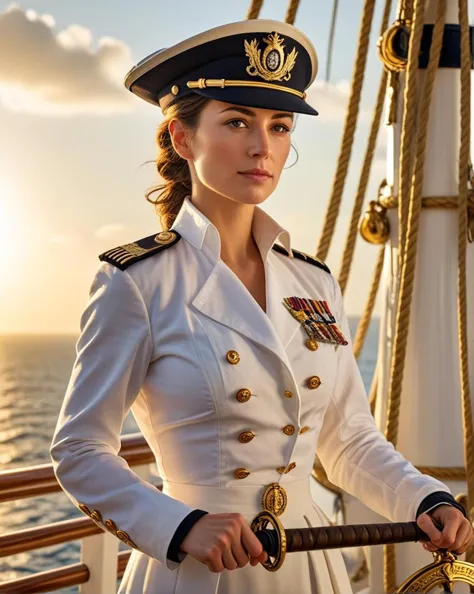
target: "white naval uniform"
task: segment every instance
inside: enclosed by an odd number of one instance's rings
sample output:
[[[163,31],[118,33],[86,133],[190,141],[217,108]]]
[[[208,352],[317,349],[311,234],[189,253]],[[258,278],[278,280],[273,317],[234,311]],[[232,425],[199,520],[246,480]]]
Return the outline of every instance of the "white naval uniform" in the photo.
[[[110,519],[120,538],[134,545],[118,594],[317,594],[350,594],[352,590],[340,550],[288,554],[280,570],[273,572],[250,566],[216,574],[187,554],[179,564],[165,558],[169,544],[178,525],[195,507],[211,512],[241,512],[249,523],[261,509],[261,495],[269,483],[278,482],[288,491],[288,507],[279,518],[286,528],[324,525],[328,521],[310,495],[309,482],[316,451],[331,481],[392,521],[413,521],[419,504],[430,492],[450,490],[436,479],[421,474],[387,442],[374,423],[354,356],[339,286],[332,275],[318,267],[271,249],[277,239],[290,252],[290,234],[257,206],[252,230],[266,269],[266,314],[220,256],[220,238],[216,227],[186,198],[172,228],[182,236],[178,243],[123,270],[107,262],[101,262],[91,287],[90,298],[83,314],[75,362],[51,446],[51,455],[57,479],[71,500],[88,513],[96,511],[95,521]],[[283,298],[292,296],[326,301],[349,344],[344,347],[321,343],[316,351],[308,349],[305,329],[282,304]],[[119,455],[123,421],[130,408],[156,459],[159,473],[164,481],[163,493],[137,476]],[[254,438],[242,444],[239,434],[252,431]],[[320,387],[307,387],[310,377],[320,377]],[[249,471],[247,478],[234,478],[238,467]],[[236,350],[238,361],[228,362],[227,352]],[[243,388],[252,394],[247,400],[236,397]],[[291,435],[282,430],[289,424],[296,429]],[[290,470],[282,475],[276,469],[283,467]]]

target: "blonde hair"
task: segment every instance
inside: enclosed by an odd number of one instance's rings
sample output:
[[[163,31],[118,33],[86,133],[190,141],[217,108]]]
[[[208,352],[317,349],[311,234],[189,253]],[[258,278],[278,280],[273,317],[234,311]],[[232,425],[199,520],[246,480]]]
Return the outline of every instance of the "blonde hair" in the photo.
[[[192,192],[192,184],[190,171],[187,161],[181,157],[174,149],[169,130],[169,123],[172,118],[178,118],[184,126],[192,130],[196,128],[201,112],[210,99],[194,93],[176,101],[166,109],[165,118],[158,127],[156,135],[156,142],[158,149],[158,154],[155,161],[157,171],[164,183],[153,186],[146,191],[145,196],[146,200],[154,205],[164,230],[168,230],[173,223],[183,203],[185,197]],[[150,196],[159,191],[158,197],[153,201]]]

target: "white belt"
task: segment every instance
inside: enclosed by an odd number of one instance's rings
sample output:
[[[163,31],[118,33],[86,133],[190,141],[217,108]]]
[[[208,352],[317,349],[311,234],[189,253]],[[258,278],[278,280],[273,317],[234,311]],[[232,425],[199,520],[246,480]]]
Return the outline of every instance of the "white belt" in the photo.
[[[263,509],[262,502],[262,496],[269,485],[256,485],[220,487],[188,484],[163,481],[163,493],[181,501],[191,507],[202,509],[211,513],[241,513],[249,523]],[[206,565],[199,562],[189,554],[182,563],[178,573],[175,594],[189,594],[191,583],[195,592],[202,594],[216,594],[219,584],[220,574],[211,572]],[[282,481],[278,485],[283,488],[287,498],[286,507],[284,511],[279,517],[284,525],[290,520],[296,517],[301,517],[313,504],[310,486],[310,476],[291,482]]]
[[[254,516],[262,510],[262,497],[269,484],[261,485],[233,486],[221,487],[189,484],[164,481],[163,486],[163,493],[181,501],[189,506],[202,509],[211,513],[224,513],[235,512],[241,513],[245,516]],[[286,508],[282,515],[282,519],[287,518],[295,514],[299,516],[312,506],[312,502],[310,484],[311,476],[295,481],[282,481],[277,484],[284,490],[287,497],[287,503]]]

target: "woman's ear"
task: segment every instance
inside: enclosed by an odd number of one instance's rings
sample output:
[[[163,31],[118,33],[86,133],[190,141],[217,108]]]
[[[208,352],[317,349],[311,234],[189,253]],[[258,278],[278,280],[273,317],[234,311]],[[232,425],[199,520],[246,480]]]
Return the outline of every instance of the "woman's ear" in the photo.
[[[177,152],[180,157],[187,160],[193,157],[191,148],[189,143],[190,133],[176,117],[170,121],[168,126],[171,140],[175,151]]]

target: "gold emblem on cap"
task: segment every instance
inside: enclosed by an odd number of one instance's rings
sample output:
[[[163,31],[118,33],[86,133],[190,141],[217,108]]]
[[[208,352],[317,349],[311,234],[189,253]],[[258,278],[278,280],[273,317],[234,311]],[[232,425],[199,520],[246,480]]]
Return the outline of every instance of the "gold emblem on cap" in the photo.
[[[163,231],[161,232],[155,236],[154,241],[159,244],[162,245],[166,245],[170,243],[176,238],[176,234],[172,232],[168,231]]]
[[[281,515],[285,511],[287,504],[287,495],[285,489],[277,483],[271,483],[266,489],[262,497],[262,506],[264,511],[269,511],[277,516]]]
[[[262,55],[255,38],[250,43],[244,40],[245,53],[249,59],[250,65],[245,69],[250,76],[259,76],[268,81],[288,81],[291,77],[290,73],[295,64],[298,53],[294,47],[291,53],[285,58],[284,46],[283,44],[284,38],[280,38],[276,32],[268,35],[264,40],[267,46]]]
[[[179,87],[177,85],[173,85],[171,89],[172,94],[176,96],[179,92]]]

